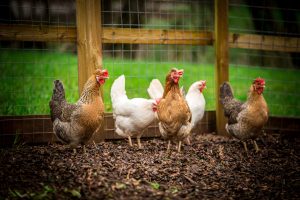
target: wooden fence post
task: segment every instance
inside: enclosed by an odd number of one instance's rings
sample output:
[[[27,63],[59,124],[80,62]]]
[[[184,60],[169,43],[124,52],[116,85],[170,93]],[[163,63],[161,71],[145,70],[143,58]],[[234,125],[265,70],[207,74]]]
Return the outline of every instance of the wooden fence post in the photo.
[[[100,16],[101,10],[101,1],[97,0],[76,0],[76,9],[77,31],[77,39],[78,61],[78,80],[79,92],[80,94],[85,83],[89,77],[94,71],[97,68],[102,68],[102,39],[101,14]]]
[[[81,93],[84,85],[87,80],[91,75],[96,68],[102,68],[102,37],[101,14],[101,0],[76,0],[76,9],[77,31],[77,39],[78,61],[78,83],[79,93]],[[93,136],[91,141],[99,142],[104,140],[104,123]],[[100,90],[103,100],[103,90],[101,86]]]
[[[229,49],[228,34],[228,0],[215,0],[215,50],[216,58],[215,69],[215,73],[216,107],[216,123],[217,133],[223,135],[227,135],[225,128],[226,120],[223,113],[223,109],[220,103],[219,98],[219,87],[224,81],[228,81],[229,77],[229,61],[228,54]]]

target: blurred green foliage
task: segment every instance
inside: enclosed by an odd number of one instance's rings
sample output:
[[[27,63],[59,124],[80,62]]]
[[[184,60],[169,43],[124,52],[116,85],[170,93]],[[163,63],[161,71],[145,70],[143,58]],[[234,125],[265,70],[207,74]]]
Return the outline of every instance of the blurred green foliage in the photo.
[[[66,93],[66,97],[69,102],[75,103],[79,96],[78,91],[77,58],[76,54],[65,53],[21,50],[11,51],[2,51],[0,53],[0,60],[2,60],[0,79],[2,92],[0,94],[0,115],[18,115],[49,114],[49,108],[48,104],[52,94],[53,84],[54,80],[59,79],[63,81]],[[203,91],[207,103],[206,110],[215,110],[215,98],[214,68],[213,64],[208,64],[186,63],[185,61],[163,62],[159,62],[147,60],[135,60],[104,58],[104,67],[109,70],[110,77],[104,86],[104,98],[106,111],[111,112],[110,89],[113,82],[120,74],[125,74],[126,78],[126,87],[128,98],[141,97],[149,98],[146,90],[152,78],[157,78],[164,84],[165,76],[171,67],[183,68],[185,71],[184,75],[180,82],[187,92],[189,86],[194,82],[200,80],[207,80],[207,90]],[[282,116],[300,116],[300,105],[299,100],[300,86],[300,70],[292,69],[268,68],[231,65],[230,68],[230,78],[236,97],[242,100],[246,99],[248,89],[253,79],[260,76],[266,79],[266,87],[264,95],[269,105],[271,115]]]

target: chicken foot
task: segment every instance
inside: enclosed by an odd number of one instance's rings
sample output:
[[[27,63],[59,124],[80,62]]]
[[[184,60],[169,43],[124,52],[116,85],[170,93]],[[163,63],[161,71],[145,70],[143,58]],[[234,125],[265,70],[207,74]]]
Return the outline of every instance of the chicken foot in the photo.
[[[252,140],[253,145],[255,149],[255,150],[257,154],[260,150],[255,140]],[[243,143],[244,148],[247,153],[248,153],[248,150],[247,145],[245,141],[241,142]]]
[[[76,151],[77,146],[74,144],[69,144],[69,146],[73,151],[74,155],[75,154],[77,153],[77,149]]]
[[[86,154],[86,149],[85,145],[82,145],[83,149],[83,153]],[[77,154],[77,150],[76,147],[73,147],[73,153],[76,154]]]

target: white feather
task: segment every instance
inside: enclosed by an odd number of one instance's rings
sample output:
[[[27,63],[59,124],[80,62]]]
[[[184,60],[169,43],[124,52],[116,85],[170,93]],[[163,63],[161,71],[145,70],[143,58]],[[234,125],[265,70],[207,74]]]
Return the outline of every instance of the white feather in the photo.
[[[158,79],[153,79],[150,84],[147,90],[149,95],[151,99],[158,99],[162,97],[163,95],[164,89],[161,83]]]

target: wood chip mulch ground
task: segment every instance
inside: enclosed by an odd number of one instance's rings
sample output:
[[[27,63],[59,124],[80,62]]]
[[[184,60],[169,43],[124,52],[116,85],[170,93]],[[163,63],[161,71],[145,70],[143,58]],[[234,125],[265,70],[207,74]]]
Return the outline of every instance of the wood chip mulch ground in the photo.
[[[183,145],[182,152],[177,154],[174,143],[170,154],[166,153],[167,142],[159,138],[142,140],[143,149],[139,150],[137,146],[129,147],[126,140],[108,141],[95,145],[88,145],[86,154],[80,146],[76,154],[67,147],[59,144],[38,146],[21,145],[10,148],[0,149],[0,199],[75,199],[79,198],[88,199],[203,199],[300,199],[300,143],[299,138],[284,138],[279,135],[268,135],[257,141],[262,151],[255,153],[252,143],[248,142],[248,156],[239,141],[209,134],[204,134],[194,138],[191,145]]]

